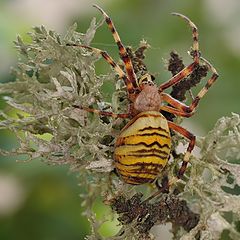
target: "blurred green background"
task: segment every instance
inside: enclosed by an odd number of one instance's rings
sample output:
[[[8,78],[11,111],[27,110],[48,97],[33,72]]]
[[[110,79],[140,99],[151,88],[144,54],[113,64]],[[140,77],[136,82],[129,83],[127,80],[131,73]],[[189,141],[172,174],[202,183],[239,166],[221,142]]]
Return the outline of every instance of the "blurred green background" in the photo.
[[[202,1],[194,0],[167,0],[130,0],[99,1],[81,0],[57,0],[53,1],[41,0],[0,0],[0,82],[11,81],[15,78],[10,74],[10,67],[16,65],[18,57],[13,42],[19,33],[26,41],[30,41],[27,35],[33,25],[42,25],[62,33],[74,22],[77,21],[79,31],[85,32],[93,16],[100,18],[100,13],[90,6],[94,3],[100,5],[112,17],[124,44],[138,47],[139,40],[146,39],[151,46],[146,55],[146,63],[150,72],[155,74],[159,83],[167,80],[170,76],[164,65],[164,60],[168,59],[171,50],[176,50],[183,57],[185,64],[192,62],[187,53],[192,43],[190,30],[184,21],[169,14],[173,12],[178,12],[190,17],[198,27],[200,34],[200,48],[203,56],[213,64],[220,74],[220,78],[202,101],[196,115],[184,122],[192,132],[198,135],[203,135],[212,128],[217,119],[235,112],[239,113],[240,99],[239,95],[240,87],[239,73],[240,59],[240,16],[240,0],[206,0]],[[39,239],[43,240],[82,239],[90,230],[87,220],[81,216],[81,204],[79,196],[81,190],[78,186],[77,174],[70,173],[67,166],[50,167],[38,161],[27,163],[16,163],[16,158],[0,157],[0,239],[8,240],[19,239]],[[118,60],[118,51],[105,24],[98,30],[92,45],[108,51],[114,58]],[[13,135],[5,131],[0,131],[0,148],[10,149],[17,145]],[[101,60],[98,71],[103,72],[108,72],[110,68],[105,62]],[[113,226],[109,225],[103,230],[104,234],[109,235],[116,230]],[[99,215],[104,211],[100,202],[96,207],[96,211]],[[1,98],[0,107],[4,109],[4,103]]]

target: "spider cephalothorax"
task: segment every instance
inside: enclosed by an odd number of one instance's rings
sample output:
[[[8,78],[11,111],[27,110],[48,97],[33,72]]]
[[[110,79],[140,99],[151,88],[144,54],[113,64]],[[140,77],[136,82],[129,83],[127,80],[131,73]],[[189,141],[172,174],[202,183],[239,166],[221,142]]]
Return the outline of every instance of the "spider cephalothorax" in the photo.
[[[187,130],[171,121],[167,120],[159,111],[164,111],[178,116],[187,117],[193,116],[201,98],[206,94],[208,90],[218,77],[217,71],[208,61],[200,57],[198,38],[198,30],[194,23],[184,15],[177,13],[172,14],[185,20],[191,26],[193,43],[191,54],[193,62],[184,68],[167,81],[158,86],[153,81],[153,76],[145,72],[138,80],[135,71],[137,69],[133,64],[128,52],[122,43],[114,25],[109,16],[99,7],[95,5],[94,6],[101,11],[118,47],[120,56],[125,67],[125,72],[106,52],[99,49],[84,45],[68,44],[70,45],[88,49],[102,56],[113,68],[117,73],[120,79],[123,79],[127,90],[130,107],[128,113],[118,114],[110,112],[106,112],[81,106],[79,108],[102,115],[117,118],[129,118],[130,120],[122,130],[116,140],[114,155],[114,164],[119,174],[126,183],[133,184],[140,184],[154,181],[169,159],[171,144],[170,128],[179,133],[189,140],[189,143],[180,168],[176,177],[171,178],[166,185],[168,187],[174,183],[183,176],[190,158],[190,156],[195,144],[195,136]],[[174,86],[191,74],[199,67],[199,61],[203,61],[206,65],[213,73],[205,85],[193,99],[189,106],[181,102],[164,92],[167,88]]]
[[[161,98],[158,87],[152,82],[144,82],[140,84],[140,88],[141,90],[134,101],[134,108],[137,112],[152,111],[160,111],[161,99]]]

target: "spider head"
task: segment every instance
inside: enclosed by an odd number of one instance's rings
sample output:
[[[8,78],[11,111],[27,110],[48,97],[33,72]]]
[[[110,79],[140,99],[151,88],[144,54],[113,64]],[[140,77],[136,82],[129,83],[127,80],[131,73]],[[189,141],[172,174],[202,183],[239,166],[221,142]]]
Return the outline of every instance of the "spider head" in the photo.
[[[160,109],[161,101],[161,97],[159,93],[158,88],[154,82],[153,83],[154,78],[155,77],[148,73],[144,75],[138,80],[138,83],[141,91],[140,92],[136,98],[134,102],[134,107],[138,112],[149,111],[159,111]]]
[[[145,74],[138,79],[138,84],[141,90],[146,86],[153,86],[155,85],[153,81],[154,81],[155,77],[152,75],[148,73]]]

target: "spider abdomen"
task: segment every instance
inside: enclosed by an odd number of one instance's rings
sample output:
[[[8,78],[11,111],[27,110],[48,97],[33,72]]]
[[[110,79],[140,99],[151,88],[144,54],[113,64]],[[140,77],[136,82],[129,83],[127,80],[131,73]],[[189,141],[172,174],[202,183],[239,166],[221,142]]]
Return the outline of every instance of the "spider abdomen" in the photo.
[[[163,115],[156,111],[145,111],[147,112],[142,112],[135,116],[122,130],[116,141],[114,154],[115,166],[118,172],[126,183],[133,184],[141,184],[151,182],[156,179],[157,176],[161,170],[167,163],[170,153],[171,139],[167,121]]]

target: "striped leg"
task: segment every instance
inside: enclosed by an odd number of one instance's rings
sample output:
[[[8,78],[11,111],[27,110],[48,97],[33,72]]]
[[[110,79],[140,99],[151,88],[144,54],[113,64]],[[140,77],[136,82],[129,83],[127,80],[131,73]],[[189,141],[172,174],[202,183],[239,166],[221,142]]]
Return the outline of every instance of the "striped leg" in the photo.
[[[194,111],[198,104],[201,98],[203,98],[208,91],[209,89],[217,79],[219,76],[215,68],[205,59],[201,57],[201,60],[205,62],[208,66],[209,68],[213,73],[211,77],[197,95],[192,102],[189,107],[189,110],[187,111]]]
[[[77,105],[73,105],[74,108],[76,108],[89,112],[104,116],[107,116],[115,118],[129,118],[130,116],[130,114],[129,113],[125,114],[117,114],[110,112],[103,111],[95,109],[83,107]]]
[[[194,62],[198,64],[199,62],[200,55],[199,48],[198,31],[197,27],[196,26],[190,19],[183,15],[178,13],[172,13],[172,15],[177,16],[185,20],[190,26],[192,30],[192,33],[193,43],[191,55],[193,56]]]
[[[192,29],[192,33],[193,43],[192,50],[191,54],[193,57],[194,62],[188,66],[171,78],[171,79],[164,83],[160,85],[159,90],[159,91],[163,91],[163,90],[172,86],[179,82],[186,77],[192,73],[195,68],[199,63],[200,55],[199,48],[198,35],[198,31],[196,26],[190,19],[183,15],[178,13],[173,13],[171,14],[180,17],[185,20],[189,24]]]
[[[187,165],[188,164],[191,153],[195,145],[195,139],[196,137],[191,133],[182,127],[177,125],[174,123],[170,121],[168,121],[169,128],[170,128],[184,136],[186,138],[190,140],[190,142],[187,148],[187,150],[184,156],[183,162],[181,168],[180,168],[178,173],[177,176],[178,179],[182,178],[183,175],[186,169]]]
[[[109,28],[112,33],[113,37],[115,41],[118,46],[119,52],[119,54],[125,65],[125,70],[126,68],[127,75],[132,84],[134,88],[138,88],[136,76],[135,74],[131,60],[126,50],[126,49],[122,43],[120,38],[112,21],[110,17],[105,13],[103,9],[96,5],[92,5],[95,7],[102,13]]]
[[[195,145],[195,139],[196,137],[191,133],[182,127],[177,125],[174,123],[170,121],[168,121],[168,124],[169,128],[179,133],[185,137],[186,138],[190,140],[186,153],[185,153],[183,161],[181,166],[176,177],[172,177],[171,179],[168,179],[168,177],[165,177],[162,182],[162,186],[156,186],[160,189],[157,191],[152,195],[143,202],[145,202],[149,201],[153,198],[162,193],[168,192],[170,187],[175,184],[178,180],[182,178],[186,169],[192,151]]]
[[[159,190],[159,191],[154,194],[154,196],[155,196],[161,192],[168,192],[169,188],[173,185],[180,179],[182,178],[186,170],[190,157],[192,151],[195,145],[195,141],[196,137],[191,133],[182,127],[177,125],[174,123],[170,121],[168,121],[169,128],[172,129],[177,132],[184,136],[186,138],[190,140],[186,153],[185,153],[183,161],[181,166],[178,172],[176,177],[172,177],[170,180],[169,178],[167,183],[166,181]]]
[[[177,109],[173,107],[169,106],[161,106],[160,110],[163,111],[165,111],[173,114],[178,116],[185,117],[189,118],[190,117],[195,113],[193,112],[187,112],[180,110],[182,109]]]
[[[70,46],[84,48],[88,49],[96,53],[97,54],[102,56],[113,68],[119,76],[119,78],[123,79],[126,86],[129,94],[133,93],[134,91],[133,85],[132,84],[129,80],[125,73],[123,71],[119,66],[119,65],[115,63],[111,56],[105,51],[103,51],[99,49],[84,45],[72,44],[67,44],[67,46]]]
[[[170,87],[176,84],[185,78],[192,73],[197,65],[198,64],[194,62],[192,63],[188,66],[183,69],[178,73],[171,78],[167,81],[159,86],[159,91],[161,92]]]
[[[197,106],[198,106],[200,99],[207,93],[209,89],[217,79],[218,78],[218,74],[215,68],[206,60],[202,58],[200,59],[205,62],[213,73],[211,77],[193,100],[191,104],[188,106],[184,104],[172,97],[168,94],[167,93],[163,93],[161,94],[162,100],[166,101],[167,103],[176,108],[174,108],[167,106],[162,106],[161,109],[162,110],[170,112],[177,115],[185,117],[189,117],[193,115]]]

